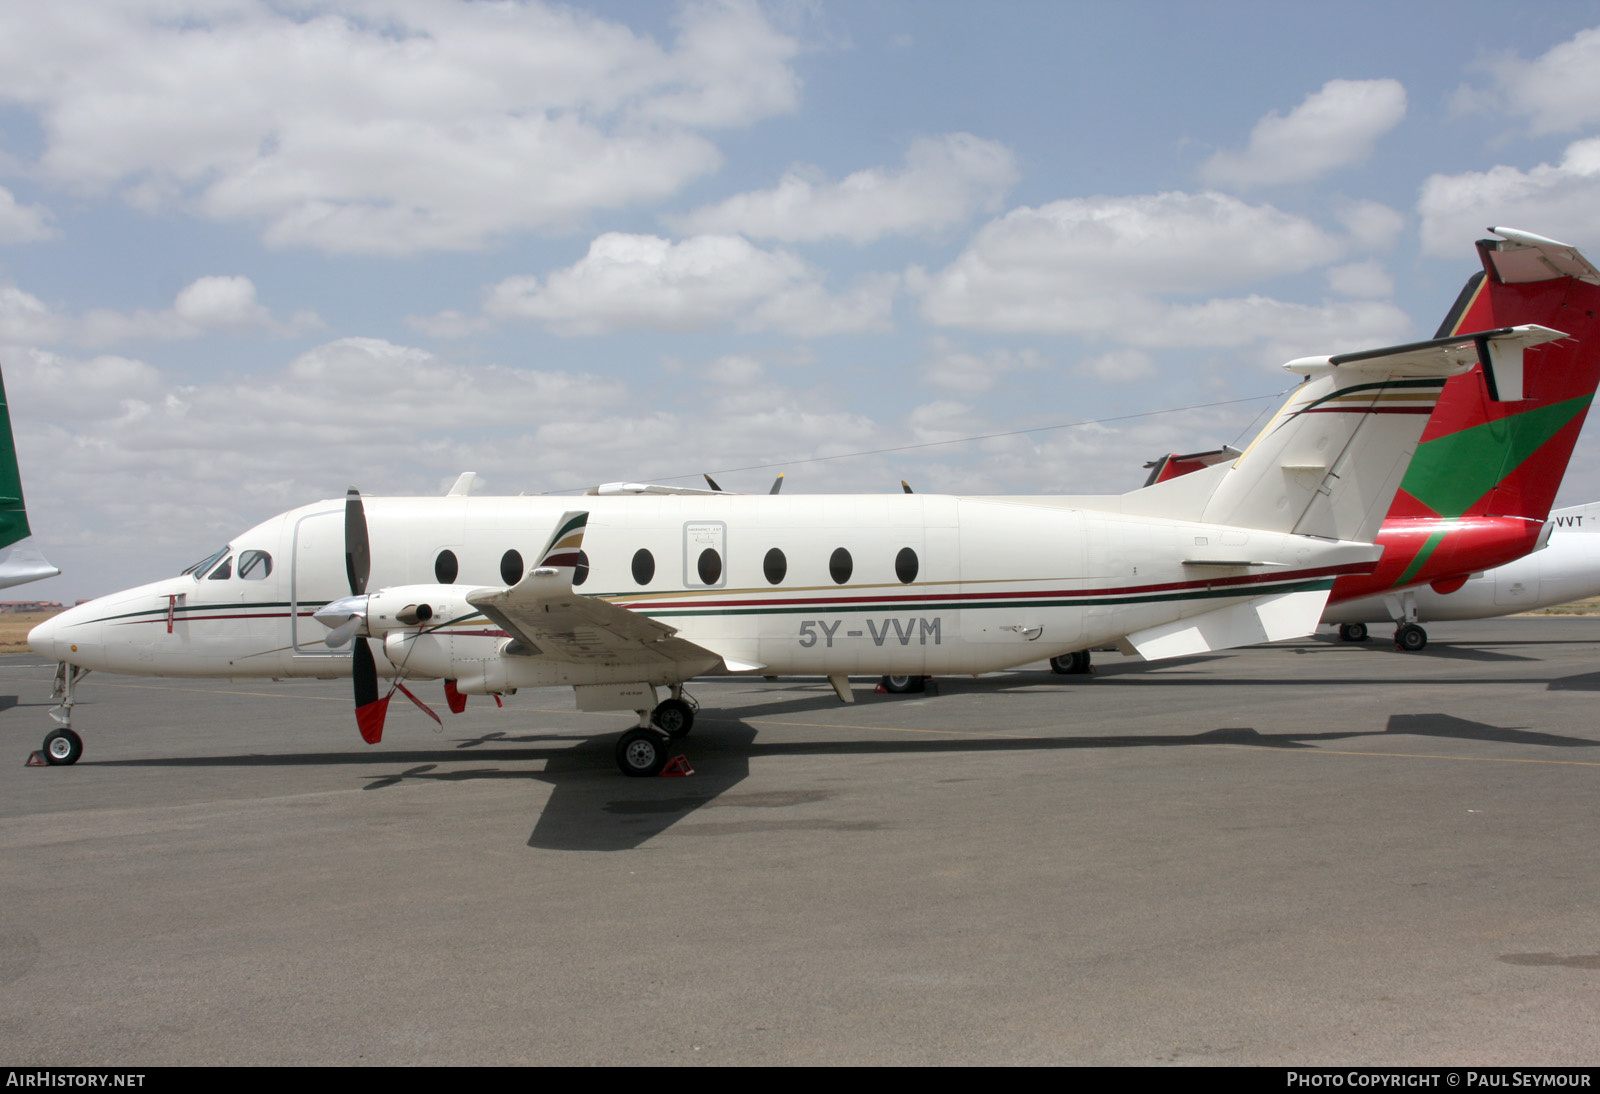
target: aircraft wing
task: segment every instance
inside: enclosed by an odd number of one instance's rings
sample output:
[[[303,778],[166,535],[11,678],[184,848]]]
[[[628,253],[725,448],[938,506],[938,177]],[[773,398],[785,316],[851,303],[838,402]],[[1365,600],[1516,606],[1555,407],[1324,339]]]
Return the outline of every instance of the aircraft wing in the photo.
[[[644,667],[671,662],[693,666],[690,674],[700,674],[725,663],[719,654],[676,636],[676,629],[601,599],[578,594],[571,583],[578,562],[587,512],[564,513],[539,562],[514,587],[499,589],[480,589],[468,594],[466,600],[515,639],[505,652],[512,656],[540,657],[575,664],[636,664]]]

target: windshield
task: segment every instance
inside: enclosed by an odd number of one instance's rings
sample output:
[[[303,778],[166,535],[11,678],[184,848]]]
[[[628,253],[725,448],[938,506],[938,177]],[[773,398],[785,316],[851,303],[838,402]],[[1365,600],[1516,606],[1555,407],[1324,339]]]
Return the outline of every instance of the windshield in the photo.
[[[230,547],[227,544],[202,560],[184,569],[181,573],[185,575],[194,575],[196,580],[229,551]]]

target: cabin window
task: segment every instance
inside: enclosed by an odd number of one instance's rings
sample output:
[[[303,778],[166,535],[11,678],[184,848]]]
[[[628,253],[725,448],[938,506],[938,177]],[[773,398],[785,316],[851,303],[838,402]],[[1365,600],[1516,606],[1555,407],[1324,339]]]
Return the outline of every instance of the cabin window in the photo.
[[[842,547],[835,550],[830,557],[829,564],[829,574],[836,583],[842,585],[849,581],[853,570],[853,562],[850,552]]]
[[[722,574],[722,561],[719,553],[713,548],[707,548],[700,553],[697,562],[697,571],[702,583],[709,586],[717,584]]]
[[[224,580],[229,579],[232,575],[232,558],[228,557],[207,576],[211,580]]]
[[[651,553],[648,549],[640,548],[633,557],[631,567],[633,578],[638,585],[648,585],[653,578],[655,571],[655,562]]]
[[[590,570],[589,558],[584,550],[580,549],[572,580],[573,586],[580,586],[587,580]]]
[[[272,560],[270,554],[264,551],[256,550],[249,550],[244,552],[239,556],[238,573],[241,579],[254,581],[263,580],[270,575],[272,568]]]
[[[499,571],[504,584],[511,586],[518,584],[522,578],[524,573],[523,558],[517,550],[513,549],[505,552],[500,561]]]
[[[782,550],[777,548],[772,548],[766,554],[763,561],[763,572],[769,584],[776,585],[780,584],[786,576],[787,566],[786,556]]]
[[[439,552],[435,560],[434,571],[436,579],[440,584],[454,584],[459,574],[459,561],[453,551],[447,549]]]
[[[914,581],[919,571],[919,561],[916,553],[911,547],[901,548],[895,559],[895,573],[901,583],[909,584]]]

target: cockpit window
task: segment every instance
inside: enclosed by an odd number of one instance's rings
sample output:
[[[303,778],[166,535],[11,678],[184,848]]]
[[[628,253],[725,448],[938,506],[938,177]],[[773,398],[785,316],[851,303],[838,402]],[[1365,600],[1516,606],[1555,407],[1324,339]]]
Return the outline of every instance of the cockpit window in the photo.
[[[246,580],[262,580],[271,574],[272,566],[272,560],[269,553],[259,550],[248,550],[241,553],[238,563],[238,573],[240,578]]]
[[[225,580],[231,577],[232,573],[232,557],[226,559],[207,576],[211,580]]]
[[[230,546],[226,545],[219,549],[202,560],[182,570],[182,575],[194,575],[197,581],[219,560],[230,551]]]

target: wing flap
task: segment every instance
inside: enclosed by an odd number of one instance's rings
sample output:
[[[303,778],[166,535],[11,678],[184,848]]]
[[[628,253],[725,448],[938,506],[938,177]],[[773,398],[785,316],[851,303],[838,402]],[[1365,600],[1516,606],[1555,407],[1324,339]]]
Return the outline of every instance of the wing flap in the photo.
[[[1316,630],[1331,589],[1297,591],[1256,598],[1130,634],[1122,642],[1147,660],[1169,658],[1306,636]]]

